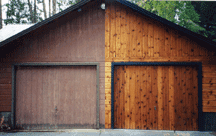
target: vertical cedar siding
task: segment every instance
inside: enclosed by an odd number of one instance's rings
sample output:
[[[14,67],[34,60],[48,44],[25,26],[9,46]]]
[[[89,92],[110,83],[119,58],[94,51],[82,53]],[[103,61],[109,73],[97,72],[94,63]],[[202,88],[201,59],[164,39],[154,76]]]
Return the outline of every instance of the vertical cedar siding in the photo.
[[[111,84],[111,77],[106,75],[110,75],[111,70],[110,69],[112,62],[202,62],[202,86],[203,112],[216,112],[216,64],[214,60],[216,59],[215,52],[209,49],[205,48],[205,45],[194,40],[190,37],[168,26],[146,16],[140,14],[125,6],[118,3],[107,3],[105,12],[105,84]],[[111,103],[105,103],[105,128],[111,128]],[[169,115],[172,120],[171,122],[156,122],[158,129],[163,129],[163,127],[167,128],[174,129],[173,122],[175,119],[172,113],[171,109]],[[130,128],[135,128],[135,126],[128,126],[130,121],[125,117],[125,127]],[[105,96],[110,96],[111,94],[111,88],[105,88]],[[167,98],[163,97],[165,99],[173,100],[172,94],[168,94]],[[171,68],[167,72],[162,74],[167,74],[175,69]],[[140,116],[144,119],[149,118],[147,114],[147,116]],[[165,113],[161,113],[161,115],[157,115],[157,117],[164,116]],[[172,85],[168,87],[170,91],[173,89]],[[168,80],[169,84],[174,84],[173,82]],[[180,75],[180,78],[184,78],[185,75]],[[173,103],[166,108],[171,108]],[[110,101],[111,97],[109,97],[110,99],[106,99],[106,101]],[[185,70],[181,69],[180,74]],[[163,81],[159,81],[158,85],[160,88],[160,82]],[[148,122],[143,122],[143,124],[148,124]],[[125,89],[125,95],[128,93]],[[159,103],[163,105],[166,103]],[[125,108],[125,115],[127,111]],[[144,82],[146,77],[143,78]],[[151,127],[154,128],[155,124]],[[151,74],[150,72],[145,74]],[[125,100],[128,98],[125,96]],[[140,110],[146,110],[145,108]],[[142,129],[146,129],[144,126]],[[180,89],[185,89],[180,87]],[[161,101],[160,99],[157,100]]]
[[[11,100],[12,96],[11,91],[11,82],[12,64],[15,63],[38,62],[99,62],[100,72],[99,78],[100,86],[100,124],[105,124],[105,93],[104,89],[105,83],[105,64],[104,62],[105,58],[104,54],[105,32],[105,11],[100,8],[101,2],[100,0],[96,1],[90,2],[81,7],[81,13],[75,10],[64,15],[52,21],[9,43],[0,48],[0,112],[7,111],[11,111]]]

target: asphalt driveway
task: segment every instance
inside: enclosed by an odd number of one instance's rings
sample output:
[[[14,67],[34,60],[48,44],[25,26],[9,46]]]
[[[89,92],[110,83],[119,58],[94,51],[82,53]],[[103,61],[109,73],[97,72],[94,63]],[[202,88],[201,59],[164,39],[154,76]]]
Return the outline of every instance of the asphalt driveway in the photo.
[[[36,132],[0,132],[0,135],[3,136],[136,136],[141,136],[145,135],[152,136],[216,136],[216,132],[209,132],[191,131],[166,131],[142,130],[133,130],[117,129],[111,130],[113,129],[98,129],[100,130],[92,129],[75,129],[73,130],[59,130],[51,132],[44,131],[38,132],[34,131]]]

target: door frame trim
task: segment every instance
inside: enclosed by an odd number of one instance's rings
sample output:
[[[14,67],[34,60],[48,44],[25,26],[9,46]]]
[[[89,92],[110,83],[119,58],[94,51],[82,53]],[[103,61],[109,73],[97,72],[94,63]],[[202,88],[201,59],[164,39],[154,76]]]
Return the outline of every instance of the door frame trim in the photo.
[[[16,87],[16,68],[19,66],[28,66],[32,67],[43,66],[96,66],[96,93],[97,97],[96,104],[96,128],[99,129],[99,121],[100,113],[99,96],[99,85],[100,87],[99,78],[99,63],[97,62],[63,62],[43,62],[33,62],[31,63],[16,63],[12,64],[12,97],[11,114],[11,121],[12,129],[14,129],[16,124],[15,112],[16,110]]]
[[[117,66],[123,65],[127,65],[142,66],[140,65],[147,66],[197,66],[198,70],[198,129],[199,131],[203,131],[204,130],[202,124],[203,124],[202,113],[203,115],[202,108],[202,62],[112,62],[111,65],[111,128],[114,129],[114,67]]]

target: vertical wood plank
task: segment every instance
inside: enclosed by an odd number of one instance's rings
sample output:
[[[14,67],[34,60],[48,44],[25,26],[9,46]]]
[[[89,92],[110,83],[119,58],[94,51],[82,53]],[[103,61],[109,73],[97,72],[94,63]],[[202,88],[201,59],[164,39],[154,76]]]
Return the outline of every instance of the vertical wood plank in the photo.
[[[191,123],[190,119],[191,117],[190,118],[191,109],[190,105],[191,101],[190,103],[191,100],[189,94],[190,96],[190,91],[191,77],[191,69],[188,65],[186,68],[186,104],[185,102],[186,106],[186,126],[187,130],[191,130]]]
[[[136,47],[136,57],[142,57],[143,52],[142,54],[143,50],[142,45],[142,16],[139,14],[137,14],[137,21],[136,19],[137,23],[137,28],[136,29],[137,33],[136,31],[137,36]]]
[[[153,57],[154,53],[153,55],[154,51],[154,44],[153,46],[154,42],[154,27],[153,22],[150,21],[152,20],[148,21],[148,57]]]
[[[164,67],[160,66],[158,68],[158,128],[159,130],[163,130],[163,125],[164,127],[163,122],[164,121],[163,114],[163,94],[164,96],[163,90],[164,92],[163,88],[164,90],[163,76],[162,71],[163,73],[163,68]]]
[[[50,87],[52,91],[51,90],[50,97],[51,97],[50,100],[50,107],[51,117],[50,115],[51,121],[51,125],[55,125],[55,87],[56,77],[56,73],[55,69],[52,69],[50,72],[50,78],[49,82],[53,82],[52,83]]]
[[[137,20],[135,19],[137,19],[136,15],[132,15],[132,13],[129,14],[130,20],[130,27],[129,25],[130,29],[130,54],[131,52],[130,57],[136,57],[136,49],[137,51],[136,46],[136,25],[135,25]]]
[[[192,71],[193,73],[192,68],[190,65],[189,69],[189,73],[188,77],[189,75],[188,80],[189,80],[188,83],[190,83],[187,91],[188,93],[188,111],[189,117],[188,126],[190,127],[186,127],[189,129],[187,130],[192,130],[193,123],[192,125],[193,122],[192,121],[193,105],[193,102],[190,100],[193,100],[192,92],[193,86],[192,82],[193,84],[192,77],[193,79]]]
[[[182,39],[180,34],[178,32],[177,43],[177,57],[181,57],[182,55],[182,47],[181,42],[182,40],[180,39]]]
[[[159,24],[158,27],[158,39],[159,37],[158,41],[159,51],[159,56],[162,57],[166,55],[164,55],[165,53],[165,37],[164,26],[161,24]]]
[[[125,77],[126,81],[125,86],[125,129],[129,129],[130,127],[130,116],[131,118],[130,111],[130,83],[129,85],[130,77],[130,70],[128,66],[125,66],[125,70],[126,72]]]
[[[53,93],[54,88],[53,79],[52,81],[53,77],[53,68],[51,68],[46,71],[47,73],[47,83],[48,81],[47,90],[48,93],[47,98],[47,106],[48,104],[47,111],[48,109],[47,114],[48,114],[47,121],[51,126],[52,122],[52,118],[54,107],[52,103],[53,101],[53,97],[54,91]],[[47,129],[50,129],[50,125],[49,128]],[[33,70],[36,71],[36,69]]]
[[[90,66],[88,69],[88,71],[92,71],[88,73],[90,73],[90,83],[89,81],[90,87],[91,89],[89,94],[90,96],[88,100],[89,101],[91,101],[91,105],[89,106],[91,106],[90,110],[91,114],[91,125],[94,127],[96,127],[96,112],[97,114],[96,109],[96,97],[97,99],[96,92],[96,67],[94,66]],[[92,99],[93,98],[95,99]]]
[[[126,21],[125,25],[126,37],[126,49],[125,50],[126,54],[126,58],[130,57],[131,56],[130,53],[131,55],[130,51],[131,49],[130,45],[131,47],[130,34],[130,25],[131,21],[129,16],[131,11],[130,10],[129,8],[126,8]]]
[[[171,55],[170,49],[171,41],[171,30],[169,28],[165,27],[165,52],[164,56],[167,57]]]
[[[183,82],[182,77],[183,73],[182,71],[184,66],[180,66],[179,68],[178,83],[177,88],[178,86],[178,93],[177,93],[179,97],[178,102],[177,100],[178,104],[178,106],[177,104],[179,110],[176,112],[178,112],[177,116],[178,114],[179,122],[178,120],[179,124],[179,130],[183,130],[184,122],[183,106],[183,101],[184,101],[183,97],[183,93],[182,82]]]
[[[110,26],[111,28],[110,23],[111,25],[110,20],[111,22],[110,17],[110,13],[111,15],[110,10],[110,4],[107,4],[107,7],[105,11],[105,58],[109,58],[110,54]]]
[[[165,66],[163,70],[163,80],[164,86],[163,105],[164,106],[163,109],[163,113],[164,117],[163,115],[164,121],[164,128],[162,129],[166,130],[169,130],[169,113],[168,115],[169,111],[169,83],[168,85],[169,81],[169,67]]]
[[[152,117],[153,113],[151,112],[152,110],[151,111],[152,105],[152,90],[151,86],[152,88],[151,77],[151,73],[152,69],[151,71],[152,67],[150,66],[148,66],[147,69],[147,102],[148,100],[147,105],[148,105],[147,108],[147,129],[152,129],[153,127],[153,115]]]
[[[117,4],[115,5],[116,11],[115,10],[116,14],[115,18],[116,22],[116,45],[115,43],[116,47],[116,49],[115,47],[116,51],[116,57],[121,58],[121,45],[122,47],[121,42],[121,9],[119,5]]]
[[[66,81],[64,81],[64,76],[62,72],[63,72],[63,68],[61,66],[58,70],[59,74],[58,85],[59,83],[59,90],[57,92],[59,93],[58,100],[57,108],[58,112],[58,128],[60,125],[64,120],[64,110],[65,96],[65,92],[66,90],[64,89],[64,85],[61,84]],[[79,97],[76,93],[76,99],[79,99]],[[79,119],[79,115],[77,115],[78,120]],[[80,78],[76,77],[77,80],[80,80],[78,79]],[[80,106],[79,103],[79,102],[76,104]],[[79,109],[75,110],[79,112]],[[78,124],[80,123],[78,122],[77,122]]]
[[[187,107],[186,102],[186,67],[182,67],[182,69],[181,76],[182,74],[181,78],[182,82],[181,80],[182,95],[181,93],[182,101],[182,130],[186,130],[187,129],[186,126],[186,105]]]
[[[147,108],[148,104],[147,101],[148,103],[147,98],[147,69],[146,71],[147,67],[148,66],[141,66],[140,75],[142,76],[141,79],[141,96],[140,94],[141,98],[141,122],[140,126],[141,124],[141,129],[146,129],[147,127]]]
[[[179,106],[179,98],[180,100],[179,96],[179,92],[180,92],[179,88],[179,84],[180,80],[179,78],[180,72],[179,74],[180,70],[179,72],[180,68],[178,67],[173,68],[175,69],[174,73],[175,77],[174,83],[175,87],[175,96],[174,94],[175,98],[175,130],[179,130],[181,124],[180,123],[180,116],[179,114],[181,109],[177,106]]]
[[[87,94],[84,84],[81,84],[79,81],[79,85],[78,85],[79,87],[77,91],[80,93],[77,95],[81,96],[79,98],[80,103],[80,107],[83,107],[79,109],[80,113],[79,115],[80,119],[79,123],[82,125],[85,123],[85,119],[86,120],[84,115],[85,115],[84,103],[88,103],[87,102],[85,99],[85,95],[81,95],[84,94],[86,92]],[[88,71],[90,72],[91,71],[91,67],[88,67],[87,69],[84,68],[86,67],[82,66],[78,66],[79,72],[77,72],[81,74],[79,74],[80,78],[79,77],[80,81],[82,81],[84,82],[82,83],[87,83],[85,76],[86,76],[86,70],[87,70]],[[94,97],[95,99],[94,95],[96,94],[96,92],[95,90],[94,93],[93,91],[91,95],[93,99]],[[92,105],[92,109],[95,109],[96,111],[95,103],[93,107]],[[95,124],[96,122],[93,118],[93,123]],[[64,91],[67,92],[67,90]],[[91,80],[93,80],[92,78]]]
[[[86,104],[85,109],[87,110],[85,110],[87,115],[86,116],[86,120],[87,118],[86,123],[91,124],[92,124],[91,119],[90,120],[88,119],[89,117],[88,113],[90,113],[90,118],[93,116],[91,110],[91,106],[92,102],[86,102]],[[94,68],[89,67],[87,68],[85,68],[86,73],[86,77],[85,75],[86,81],[92,81],[90,80],[92,80],[92,76],[94,76],[93,73],[95,72],[89,72]],[[86,89],[86,96],[85,96],[87,101],[91,100],[92,99],[90,95],[88,95],[94,92],[91,92],[91,86],[92,88],[91,82],[88,82],[90,83],[86,86],[88,87],[84,89]],[[72,79],[72,81],[75,80],[77,79]],[[74,74],[73,72],[72,76]],[[74,84],[74,82],[71,83]]]
[[[187,43],[188,43],[188,50],[189,48],[188,56],[194,56],[194,47],[191,40],[189,39]]]
[[[110,53],[112,53],[109,55],[113,57],[111,58],[115,57],[116,54],[115,53],[116,47],[115,49],[116,43],[116,35],[117,37],[116,30],[116,15],[115,6],[113,5],[111,5],[111,33],[110,38],[111,36],[110,41],[111,43],[110,44],[112,47],[112,49],[110,49]]]
[[[188,41],[185,39],[188,39],[184,36],[182,39],[182,48],[183,50],[182,55],[184,56],[188,56]]]
[[[48,79],[48,70],[44,68],[42,68],[43,80],[43,86],[42,84],[43,92],[43,110],[42,108],[43,112],[43,119],[44,123],[43,121],[44,124],[48,124],[48,117],[49,115],[47,113],[47,109],[49,109],[48,100],[48,92],[49,94],[48,88],[49,84]],[[47,129],[45,125],[44,127],[46,129]]]
[[[28,104],[25,105],[26,109],[25,109],[26,111],[24,115],[24,117],[26,121],[25,123],[29,125],[32,123],[32,118],[31,120],[32,112],[32,99],[31,101],[32,95],[32,91],[31,76],[32,76],[31,73],[31,69],[27,68],[25,71],[26,77],[26,82],[25,86],[26,84],[26,89],[24,94],[24,98]],[[32,129],[28,127],[27,129]]]
[[[55,68],[53,72],[54,76],[53,83],[55,84],[53,92],[54,92],[54,96],[53,100],[54,98],[53,102],[54,104],[52,105],[55,105],[51,108],[54,108],[53,119],[53,123],[54,121],[55,127],[53,128],[57,128],[58,120],[58,109],[57,110],[56,107],[58,108],[58,105],[59,101],[58,103],[58,98],[59,94],[58,96],[59,85],[59,81],[58,83],[59,79],[59,74],[58,69],[60,68],[56,68],[56,70]]]
[[[20,97],[22,97],[22,90],[24,90],[20,88],[23,86],[24,86],[22,82],[24,80],[20,80],[23,78],[21,76],[22,74],[20,70],[17,70],[16,75],[16,125],[19,124],[21,124],[21,113],[22,109],[21,104],[24,102],[21,100],[24,100]]]
[[[192,41],[192,43],[194,47],[194,56],[197,56],[195,57],[199,56],[199,50],[201,49],[199,49],[197,44],[196,41]]]
[[[153,29],[154,33],[153,31],[154,35],[153,39],[154,43],[153,41],[154,45],[154,57],[159,57],[159,44],[160,46],[159,39],[159,32],[158,28],[159,30],[158,24],[154,23],[153,25],[154,31]]]
[[[119,88],[118,91],[118,102],[117,100],[118,106],[118,110],[117,108],[118,114],[117,112],[118,116],[117,114],[118,118],[118,128],[122,128],[122,90],[123,92],[122,85],[122,80],[121,76],[123,73],[122,72],[122,68],[123,67],[119,66],[118,73],[117,72],[118,77],[117,81],[118,79],[118,85],[119,83],[118,88]]]
[[[148,53],[148,23],[144,17],[142,28],[143,30],[143,35],[142,40],[143,40],[142,42],[143,46],[142,44],[143,48],[143,57],[146,57]]]
[[[193,131],[197,131],[198,129],[198,72],[196,68],[197,67],[193,67],[193,71],[192,75],[193,75],[192,79],[193,89],[192,88],[193,94],[192,93],[193,99],[193,114],[192,112],[193,116],[193,120],[192,118],[193,126]]]
[[[32,75],[31,79],[32,83],[34,83],[34,86],[33,84],[31,89],[32,89],[32,99],[31,97],[32,101],[32,115],[33,119],[32,120],[32,124],[37,124],[37,101],[36,101],[38,96],[37,95],[37,76],[36,78],[37,74],[36,72],[38,71],[35,69],[31,71],[31,75]]]
[[[97,27],[98,21],[98,10],[100,9],[96,8],[94,9],[93,10],[92,17],[91,24],[92,22],[91,27],[92,27],[91,38],[91,42],[92,50],[96,51],[96,52],[100,51],[98,49],[98,25]],[[98,60],[98,53],[91,53],[93,57],[97,60]],[[81,33],[82,35],[82,32]],[[79,47],[79,44],[78,45]],[[81,55],[82,57],[82,54]]]
[[[130,116],[131,114],[130,121],[130,129],[135,129],[135,105],[134,107],[135,101],[135,93],[136,87],[135,83],[136,79],[135,68],[136,67],[132,66],[130,68],[130,82],[129,80],[130,84],[130,98],[129,96],[130,100]]]
[[[177,31],[175,30],[171,30],[171,44],[170,48],[171,52],[171,56],[177,56]]]
[[[141,74],[140,76],[140,70],[141,66],[135,66],[136,74],[136,81],[135,86],[136,84],[135,101],[136,112],[135,115],[136,113],[135,120],[135,127],[136,129],[140,129],[141,115],[140,117],[141,111],[141,106],[140,99],[141,89],[140,82],[141,82],[140,78]]]
[[[122,89],[121,87],[121,102],[120,103],[122,108],[120,109],[122,110],[121,115],[121,128],[123,128],[124,130],[125,126],[125,93],[126,85],[125,87],[126,82],[125,77],[126,69],[125,71],[125,66],[122,66],[122,71],[120,79],[121,78]]]
[[[171,130],[175,130],[175,123],[174,125],[175,121],[174,123],[175,119],[175,114],[174,109],[175,111],[174,104],[175,104],[174,101],[175,96],[174,95],[174,90],[175,92],[174,87],[174,79],[175,81],[174,77],[175,79],[174,72],[175,74],[174,70],[174,66],[170,66],[169,69],[169,129]]]
[[[118,75],[118,71],[119,67],[117,65],[114,70],[114,86],[115,90],[114,91],[114,100],[115,98],[114,103],[114,128],[118,128],[118,117],[117,119],[118,115],[118,94],[119,86],[118,88],[119,83],[118,79],[119,79]]]
[[[42,114],[43,116],[43,73],[42,68],[38,71],[37,75],[38,73],[37,77],[38,75],[37,84],[38,88],[37,93],[38,91],[37,95],[41,97],[37,97],[37,107],[38,111],[37,109],[38,115],[37,113],[38,123],[37,121],[38,125],[39,125],[44,123],[43,118]]]
[[[126,56],[127,53],[127,49],[126,51],[127,47],[127,38],[128,40],[127,36],[126,27],[127,26],[126,22],[127,24],[126,20],[127,22],[126,17],[126,8],[125,10],[122,6],[121,9],[121,36],[120,41],[121,39],[121,45],[120,43],[121,47],[121,50],[120,48],[121,52],[121,58],[125,58],[127,55]]]
[[[47,75],[48,77],[46,69],[43,68],[41,69],[42,71],[43,78],[42,76],[43,80],[42,87],[42,93],[43,97],[42,95],[43,109],[42,107],[43,112],[42,116],[43,120],[43,124],[47,124],[48,122],[47,118],[48,118],[46,110],[48,109],[48,105],[47,100],[48,96],[47,98],[48,91],[47,90],[48,88],[47,87],[48,85],[47,78],[48,80]],[[47,129],[46,126],[43,126],[44,129]]]
[[[152,69],[152,79],[151,77],[152,83],[152,100],[153,106],[151,110],[153,111],[153,129],[156,129],[157,131],[158,127],[158,98],[157,100],[158,96],[158,93],[157,88],[158,90],[157,79],[158,75],[157,74],[157,70],[158,66],[153,66]]]

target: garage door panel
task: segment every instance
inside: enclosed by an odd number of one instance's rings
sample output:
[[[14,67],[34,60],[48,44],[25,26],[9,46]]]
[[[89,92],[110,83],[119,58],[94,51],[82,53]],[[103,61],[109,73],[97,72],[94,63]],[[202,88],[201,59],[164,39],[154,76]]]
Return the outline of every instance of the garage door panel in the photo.
[[[175,66],[115,66],[114,71],[114,128],[139,129],[149,129],[172,130],[198,130],[198,86],[197,71],[195,67]]]
[[[25,129],[37,129],[60,128],[68,128],[72,127],[79,128],[96,128],[96,67],[92,66],[74,66],[72,67],[22,67],[17,70],[16,79],[16,125],[24,128]]]

